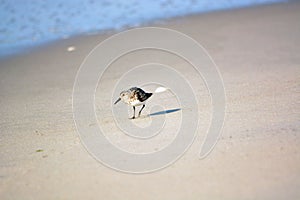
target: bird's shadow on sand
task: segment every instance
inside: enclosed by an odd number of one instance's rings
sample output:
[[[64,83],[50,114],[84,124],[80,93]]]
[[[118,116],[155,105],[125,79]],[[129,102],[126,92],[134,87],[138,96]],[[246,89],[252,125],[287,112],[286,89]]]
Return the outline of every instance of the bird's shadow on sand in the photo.
[[[147,116],[151,116],[162,115],[167,114],[179,111],[182,109],[180,108],[175,108],[177,109],[172,109],[156,112],[152,113]]]

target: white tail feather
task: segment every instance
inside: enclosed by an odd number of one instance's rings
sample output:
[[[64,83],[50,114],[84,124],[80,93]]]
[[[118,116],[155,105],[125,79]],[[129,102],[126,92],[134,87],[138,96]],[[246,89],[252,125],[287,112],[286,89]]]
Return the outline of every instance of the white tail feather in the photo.
[[[168,89],[167,88],[163,87],[158,87],[154,92],[155,93],[159,93],[164,92]]]

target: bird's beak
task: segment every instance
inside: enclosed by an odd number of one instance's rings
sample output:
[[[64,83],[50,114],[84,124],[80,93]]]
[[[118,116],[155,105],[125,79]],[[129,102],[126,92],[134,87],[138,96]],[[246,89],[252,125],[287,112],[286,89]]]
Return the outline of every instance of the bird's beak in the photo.
[[[114,104],[117,104],[121,99],[122,98],[118,98],[115,102]]]

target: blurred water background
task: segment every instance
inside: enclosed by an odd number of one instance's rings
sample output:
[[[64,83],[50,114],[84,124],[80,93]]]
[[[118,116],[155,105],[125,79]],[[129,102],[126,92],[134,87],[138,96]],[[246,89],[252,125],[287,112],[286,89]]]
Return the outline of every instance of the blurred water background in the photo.
[[[25,50],[30,47],[65,38],[76,35],[89,34],[97,33],[108,30],[114,30],[118,31],[130,27],[134,27],[157,20],[211,11],[237,8],[278,2],[282,0],[0,0],[0,57],[17,53]]]

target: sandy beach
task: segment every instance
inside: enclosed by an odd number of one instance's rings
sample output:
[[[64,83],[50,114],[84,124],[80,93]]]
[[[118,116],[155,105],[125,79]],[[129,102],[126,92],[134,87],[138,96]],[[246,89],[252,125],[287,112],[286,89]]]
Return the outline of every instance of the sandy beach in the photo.
[[[113,33],[74,37],[35,48],[23,54],[6,58],[0,60],[0,199],[159,199],[300,199],[300,123],[300,93],[299,89],[300,77],[300,2],[293,2],[202,14],[169,20],[151,25],[177,30],[193,38],[206,49],[218,67],[223,78],[226,95],[226,116],[221,137],[212,152],[204,159],[198,159],[199,150],[205,137],[204,133],[209,125],[210,107],[204,85],[199,86],[199,96],[204,98],[199,105],[203,110],[200,117],[201,121],[197,139],[186,153],[177,162],[166,168],[153,173],[137,175],[118,172],[103,165],[91,156],[81,142],[74,123],[72,109],[72,96],[73,86],[78,69],[86,56],[98,44]],[[120,140],[119,145],[125,148],[138,150],[140,146]],[[116,80],[113,72],[108,72],[108,76],[104,78],[102,87]],[[98,107],[109,100],[96,97]],[[169,63],[180,68],[183,64],[175,59]],[[108,137],[118,140],[119,136],[113,131]],[[130,64],[137,60],[129,57],[123,64]],[[179,112],[174,112],[168,116],[176,118]],[[175,124],[166,128],[171,131],[176,128]],[[70,46],[75,47],[75,51],[67,51]],[[193,71],[186,71],[187,76],[192,75]],[[143,62],[143,56],[139,56],[139,62]],[[158,139],[157,143],[165,144]]]

